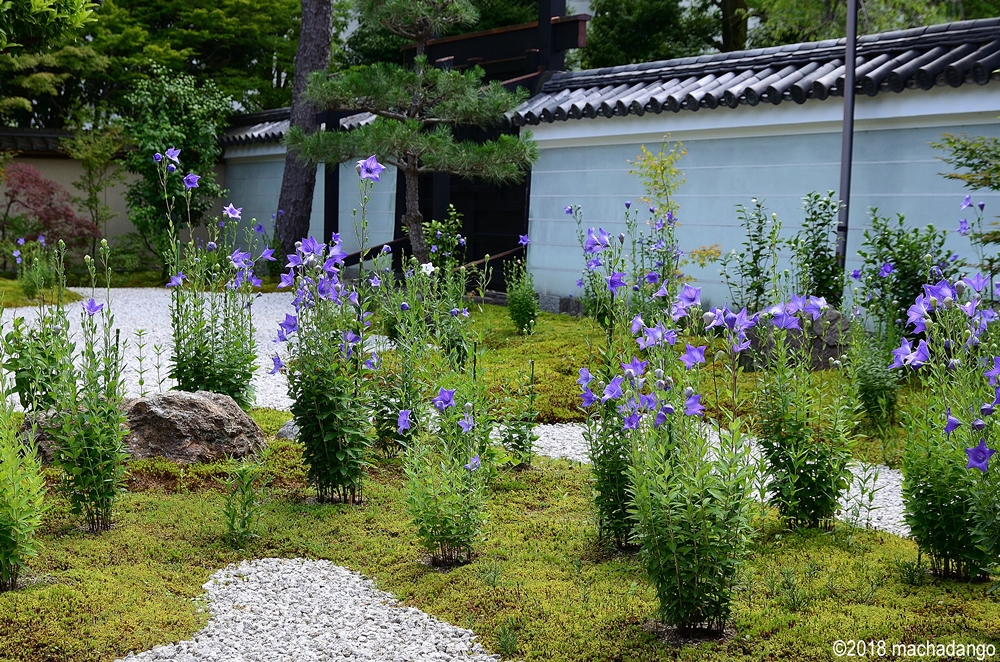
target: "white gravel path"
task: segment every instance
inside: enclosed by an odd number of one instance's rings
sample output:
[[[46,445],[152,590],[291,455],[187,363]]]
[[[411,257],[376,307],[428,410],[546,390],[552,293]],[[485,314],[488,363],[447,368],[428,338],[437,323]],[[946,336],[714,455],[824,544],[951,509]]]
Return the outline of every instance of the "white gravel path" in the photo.
[[[323,560],[262,559],[229,566],[215,573],[204,586],[211,615],[208,625],[191,640],[162,646],[137,654],[130,654],[124,660],[190,662],[318,662],[348,660],[375,662],[445,661],[494,662],[501,658],[487,653],[476,641],[472,631],[444,623],[417,609],[399,606],[393,596],[377,589],[371,581],[358,574]]]

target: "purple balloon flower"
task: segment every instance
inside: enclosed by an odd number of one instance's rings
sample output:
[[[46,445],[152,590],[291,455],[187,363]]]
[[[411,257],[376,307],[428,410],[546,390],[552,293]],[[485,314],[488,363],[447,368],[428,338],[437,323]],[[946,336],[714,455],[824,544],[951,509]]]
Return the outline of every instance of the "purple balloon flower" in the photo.
[[[971,195],[966,195],[963,201],[960,206],[960,209],[965,209],[971,206],[972,206]]]
[[[361,179],[370,179],[378,183],[380,178],[380,174],[386,167],[377,162],[376,155],[372,155],[367,159],[357,161],[357,170]]]
[[[654,427],[659,427],[666,422],[668,416],[674,413],[675,411],[674,407],[669,404],[664,404],[660,409],[654,421]]]
[[[584,367],[579,369],[579,378],[576,383],[584,387],[585,387],[592,381],[593,377],[588,368]]]
[[[790,329],[801,330],[799,319],[795,316],[782,311],[775,314],[772,318],[772,324],[779,329]]]
[[[290,271],[281,275],[279,284],[277,286],[279,289],[292,286],[294,283],[294,273]]]
[[[469,463],[464,465],[464,468],[471,472],[473,472],[480,468],[481,464],[480,456],[477,454],[472,457]]]
[[[237,208],[231,203],[221,211],[229,218],[232,219],[240,220],[241,216],[242,208]]]
[[[963,281],[977,293],[982,292],[988,283],[988,280],[981,273],[977,273],[974,277],[963,277]]]
[[[685,352],[678,357],[685,366],[687,370],[691,370],[696,364],[705,363],[704,353],[708,346],[695,347],[687,343]]]
[[[684,413],[688,416],[701,416],[705,408],[700,402],[701,394],[693,394],[686,399]]]
[[[700,296],[701,288],[693,287],[686,283],[678,296],[678,303],[685,308],[688,308],[694,306],[700,306]]]
[[[582,407],[589,407],[596,403],[598,400],[597,396],[593,393],[589,387],[584,387],[582,394]]]
[[[633,378],[642,376],[648,363],[648,362],[639,360],[638,357],[634,357],[629,364],[622,363],[621,366],[627,377]]]
[[[530,242],[530,241],[527,235],[519,235],[519,239],[518,243],[522,246],[527,246]]]
[[[93,297],[83,304],[83,307],[87,314],[91,317],[102,310],[105,304],[101,303],[97,303]]]
[[[449,390],[441,387],[437,396],[432,399],[432,404],[438,411],[443,413],[448,408],[455,405],[454,396],[456,389]]]
[[[166,285],[166,287],[179,287],[186,278],[186,276],[181,272],[179,272],[172,277]]]
[[[610,276],[605,278],[609,291],[611,291],[613,295],[616,295],[618,289],[626,286],[624,278],[626,274],[623,272],[615,272]]]
[[[286,313],[284,321],[280,322],[278,326],[283,330],[286,335],[298,331],[297,316]]]
[[[273,368],[269,372],[269,374],[275,374],[279,372],[285,366],[280,357],[277,353],[272,357],[273,364]]]
[[[413,410],[405,409],[399,412],[397,420],[397,430],[399,434],[403,434],[404,431],[411,428],[411,422],[410,417]]]
[[[946,422],[944,430],[947,436],[950,436],[951,433],[961,425],[961,423],[956,417],[952,416],[950,407],[948,407],[946,411]]]
[[[981,438],[979,444],[974,447],[964,449],[969,459],[966,469],[971,469],[975,468],[987,473],[989,460],[996,451],[987,447],[985,443],[985,439]]]
[[[186,190],[190,190],[198,187],[198,182],[201,177],[193,173],[190,173],[184,177],[183,181]]]
[[[463,418],[459,420],[459,425],[464,433],[468,433],[474,426],[474,421],[471,413],[467,413]]]
[[[178,148],[171,147],[165,151],[165,155],[168,159],[173,161],[178,164],[180,163],[178,158],[181,150]]]
[[[886,262],[882,267],[879,273],[879,278],[885,278],[894,272],[894,264]]]
[[[605,388],[601,402],[604,403],[611,399],[616,399],[622,397],[623,393],[621,387],[625,377],[619,375],[614,377],[610,383]]]

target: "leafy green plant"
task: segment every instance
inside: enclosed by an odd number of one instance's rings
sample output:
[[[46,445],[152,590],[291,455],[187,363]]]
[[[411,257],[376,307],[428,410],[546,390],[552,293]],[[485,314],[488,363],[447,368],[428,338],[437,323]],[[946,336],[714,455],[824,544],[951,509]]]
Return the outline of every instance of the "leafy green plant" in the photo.
[[[69,323],[61,302],[57,301],[57,305],[46,308],[40,308],[38,321],[30,325],[21,317],[15,317],[10,330],[4,337],[4,357],[3,367],[13,373],[14,386],[21,404],[26,410],[45,411],[54,407],[57,402],[55,384],[69,367],[74,345],[69,339]]]
[[[15,421],[12,408],[7,398],[6,376],[0,378],[0,439],[0,593],[17,588],[18,581],[28,559],[37,554],[35,536],[45,510],[45,483],[38,454],[33,442],[34,428],[25,442],[19,434],[19,426]]]
[[[641,557],[647,573],[656,590],[661,620],[684,630],[703,627],[721,632],[731,616],[731,602],[738,571],[746,555],[750,529],[750,490],[753,466],[749,459],[749,449],[736,424],[720,431],[718,450],[712,450],[710,441],[697,417],[670,417],[657,431],[642,436],[634,451],[630,468],[633,516],[636,522],[635,537],[641,546]]]
[[[533,277],[521,259],[506,261],[504,268],[504,274],[507,291],[508,310],[510,318],[518,332],[524,335],[530,335],[534,327],[539,311],[537,296],[534,289]]]
[[[509,412],[501,436],[502,443],[507,452],[511,456],[516,467],[523,468],[529,467],[535,454],[534,443],[539,437],[534,431],[537,414],[534,408],[535,396],[535,366],[532,359],[529,363],[529,381],[526,389],[520,388],[516,402],[522,406],[519,411]],[[523,390],[527,390],[527,397],[522,392]]]
[[[407,504],[421,545],[427,550],[434,564],[451,564],[471,561],[474,546],[481,538],[482,526],[485,520],[486,482],[485,460],[475,450],[476,444],[471,432],[479,422],[475,420],[471,401],[463,408],[455,404],[455,390],[442,387],[433,403],[440,413],[436,437],[424,437],[408,451],[405,466],[407,481]]]
[[[385,269],[387,254],[382,254],[376,260],[371,278],[366,274],[362,264],[358,279],[353,286],[339,278],[347,254],[342,248],[339,235],[334,234],[329,246],[310,237],[295,243],[295,254],[287,256],[290,268],[278,287],[292,286],[296,295],[292,303],[296,314],[287,314],[278,331],[278,341],[294,340],[288,345],[288,366],[275,354],[273,371],[286,370],[292,404],[291,410],[297,424],[309,480],[321,502],[361,503],[364,476],[374,432],[371,425],[373,388],[379,382],[368,375],[385,368],[379,356],[366,342],[380,283],[378,274]],[[361,218],[359,226],[360,250],[365,252],[367,236],[366,210],[373,184],[383,168],[373,157],[360,163]]]
[[[786,242],[780,235],[782,226],[776,214],[767,214],[762,202],[755,198],[751,200],[753,207],[748,209],[742,204],[737,205],[737,216],[747,236],[740,250],[734,249],[722,257],[720,272],[730,292],[731,301],[735,308],[746,308],[751,311],[759,311],[778,298],[778,254]]]
[[[898,422],[898,408],[899,374],[889,369],[888,350],[884,348],[877,338],[868,332],[861,320],[856,317],[852,320],[851,340],[848,352],[847,373],[864,430],[877,436],[883,444],[883,462],[896,465],[898,458],[890,447],[894,437],[893,432]]]
[[[433,220],[423,225],[423,232],[429,255],[429,262],[439,269],[450,270],[456,268],[463,263],[466,246],[466,240],[461,233],[463,226],[462,214],[457,211],[453,205],[449,204],[447,218],[443,220]]]
[[[237,242],[240,211],[231,204],[222,211],[227,218],[209,226],[207,242],[195,241],[193,235],[184,246],[177,238],[171,220],[168,231],[170,249],[163,255],[172,277],[166,286],[171,289],[170,309],[173,343],[169,374],[176,382],[176,389],[187,391],[205,390],[230,396],[245,410],[253,404],[252,378],[256,359],[255,336],[252,321],[253,287],[262,284],[254,272],[257,261],[273,260],[272,251],[265,249],[255,256],[262,229],[259,224],[244,230],[243,245],[248,247],[247,251],[240,250]],[[169,153],[165,158],[157,152],[159,172],[168,218],[172,218],[175,199],[169,198],[170,182],[177,174],[169,170],[179,154]],[[193,193],[199,185],[188,178],[184,199],[190,215]]]
[[[136,82],[126,99],[123,126],[125,137],[136,147],[124,157],[125,170],[137,176],[129,185],[126,194],[129,218],[149,250],[155,256],[164,256],[172,247],[171,229],[198,225],[204,215],[224,193],[211,176],[204,177],[196,189],[184,188],[182,175],[193,172],[212,173],[221,150],[216,139],[232,109],[232,102],[209,81],[199,84],[194,77],[175,73],[153,64],[150,77]],[[152,156],[167,147],[180,150],[181,157],[172,164],[166,159],[155,161]],[[166,201],[186,194],[189,204],[186,210],[172,206]],[[175,177],[163,178],[163,171],[171,165],[177,169]]]
[[[123,490],[126,455],[123,442],[125,417],[122,408],[124,397],[124,383],[122,376],[124,350],[108,304],[97,303],[93,296],[81,306],[82,341],[80,354],[74,367],[66,369],[54,383],[55,407],[47,428],[53,442],[53,464],[63,473],[63,485],[74,514],[82,515],[90,532],[107,531],[111,526],[113,509]],[[110,279],[107,242],[102,239],[100,251],[106,278]],[[93,282],[96,282],[95,262],[90,256],[84,256]]]
[[[997,487],[995,467],[988,468],[991,447],[996,447],[997,421],[992,411],[996,401],[997,357],[1000,351],[991,309],[979,310],[988,282],[979,274],[954,285],[946,281],[926,285],[910,311],[909,320],[928,333],[920,339],[903,338],[893,351],[892,369],[915,374],[928,397],[912,404],[903,413],[903,427],[908,431],[902,461],[905,519],[921,551],[928,555],[933,575],[969,580],[983,575],[1000,560],[1000,521],[996,516]]]
[[[258,523],[263,510],[262,491],[268,482],[263,476],[264,458],[258,460],[248,459],[241,461],[229,470],[225,479],[225,485],[227,492],[222,508],[222,512],[227,532],[227,538],[233,546],[240,548],[257,536]]]
[[[777,507],[783,518],[794,526],[830,526],[837,511],[840,497],[850,484],[850,410],[846,404],[846,398],[835,398],[826,402],[809,387],[809,361],[788,351],[787,329],[771,328],[774,349],[769,370],[763,374],[757,409],[761,429],[760,446],[767,461],[770,478],[771,503]]]
[[[825,197],[814,191],[803,197],[804,219],[799,230],[789,243],[793,253],[793,262],[797,284],[796,290],[804,294],[824,298],[832,307],[838,307],[843,296],[844,282],[844,272],[836,258],[836,232],[837,216],[843,204],[834,197],[834,191],[829,191]]]
[[[923,291],[923,284],[943,280],[955,280],[962,265],[957,257],[944,248],[947,232],[930,225],[923,229],[906,228],[904,216],[898,214],[893,224],[888,217],[880,217],[875,207],[871,211],[871,227],[863,231],[864,240],[858,252],[864,264],[855,275],[862,283],[860,300],[855,302],[867,311],[876,323],[876,331],[891,344],[901,336],[907,309]]]

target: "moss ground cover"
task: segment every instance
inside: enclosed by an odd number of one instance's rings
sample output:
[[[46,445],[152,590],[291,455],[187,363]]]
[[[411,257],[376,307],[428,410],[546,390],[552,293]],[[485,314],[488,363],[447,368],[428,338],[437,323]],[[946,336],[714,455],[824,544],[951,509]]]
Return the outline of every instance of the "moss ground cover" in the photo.
[[[19,281],[12,279],[0,279],[0,298],[3,308],[11,308],[37,305],[37,301],[29,300],[24,294]],[[64,294],[65,301],[70,302],[82,300],[80,295],[67,290]],[[42,293],[46,300],[51,300],[54,292],[46,291]]]
[[[197,601],[202,585],[216,569],[244,558],[301,556],[328,559],[372,577],[381,588],[443,620],[474,629],[490,651],[525,660],[689,660],[830,659],[831,644],[838,639],[882,639],[888,642],[960,641],[1000,644],[1000,600],[985,595],[987,585],[934,580],[914,570],[918,558],[914,544],[887,534],[851,530],[784,532],[771,520],[761,526],[735,602],[734,634],[729,639],[678,648],[657,638],[650,627],[657,604],[636,557],[607,551],[595,542],[588,467],[540,458],[536,470],[503,474],[492,490],[485,541],[472,563],[444,572],[425,565],[406,510],[402,471],[396,462],[372,465],[363,506],[317,505],[306,483],[298,444],[274,439],[266,471],[274,477],[262,524],[262,536],[240,552],[227,547],[219,508],[223,498],[217,479],[225,475],[225,463],[179,468],[167,462],[145,461],[131,464],[130,493],[124,497],[115,528],[97,537],[83,532],[55,491],[41,537],[41,554],[31,564],[28,588],[0,595],[0,659],[20,662],[111,660],[130,651],[191,637],[208,619]],[[284,411],[256,410],[252,414],[270,436],[289,416]]]

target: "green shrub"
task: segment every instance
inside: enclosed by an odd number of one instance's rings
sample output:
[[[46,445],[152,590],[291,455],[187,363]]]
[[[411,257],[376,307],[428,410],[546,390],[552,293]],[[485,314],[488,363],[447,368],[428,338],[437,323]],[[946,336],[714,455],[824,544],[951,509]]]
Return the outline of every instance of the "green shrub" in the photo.
[[[122,377],[124,347],[121,342],[108,303],[98,305],[92,296],[81,309],[82,344],[79,356],[73,367],[70,348],[60,349],[71,366],[56,381],[53,388],[55,399],[54,411],[46,427],[53,442],[53,464],[63,473],[63,485],[74,514],[83,516],[90,532],[107,531],[111,528],[113,507],[123,492],[126,456],[123,443],[125,418],[122,408],[125,389]],[[101,254],[108,280],[111,276],[106,266],[109,251],[107,242],[102,240]],[[92,282],[96,281],[94,261],[87,255],[86,261],[92,277]]]
[[[35,534],[41,523],[44,507],[45,484],[37,451],[32,442],[25,443],[19,434],[19,427],[7,398],[6,379],[0,378],[0,466],[0,592],[17,589],[18,580],[28,558],[36,555]]]
[[[469,401],[462,407],[455,395],[469,395],[462,388],[448,389],[441,387],[432,403],[438,412],[436,430],[422,436],[410,447],[405,464],[407,480],[407,504],[421,544],[430,554],[433,562],[449,564],[472,560],[472,547],[480,540],[486,499],[486,486],[489,472],[495,469],[489,458],[482,456],[477,450],[484,433],[488,441],[489,427],[487,421],[475,415],[475,406]]]
[[[810,527],[829,525],[837,512],[840,497],[849,486],[852,475],[848,466],[851,459],[849,433],[850,416],[845,397],[824,402],[821,395],[809,387],[809,356],[795,356],[788,349],[786,330],[771,328],[774,344],[770,369],[762,377],[757,406],[761,430],[760,445],[767,463],[770,477],[771,503],[778,508],[782,516],[793,525]]]
[[[263,251],[254,257],[260,238],[258,232],[245,231],[246,253],[237,247],[238,225],[238,214],[208,227],[208,242],[204,245],[193,240],[182,246],[177,241],[165,258],[172,278],[168,286],[171,290],[170,314],[174,341],[168,375],[175,380],[177,390],[192,391],[203,390],[230,396],[245,410],[253,404],[252,378],[256,362],[256,346],[252,318],[253,286],[261,283],[254,274],[255,262],[270,255]]]
[[[242,547],[251,539],[257,537],[257,529],[262,510],[262,491],[267,484],[263,477],[263,460],[245,459],[229,470],[225,480],[227,492],[222,510],[227,532],[227,538],[232,545],[238,548]]]
[[[508,261],[505,265],[505,281],[507,289],[508,312],[516,330],[523,335],[531,335],[539,312],[537,296],[534,290],[533,277],[527,270],[523,262],[519,259]]]
[[[831,306],[838,307],[843,296],[844,284],[844,269],[839,265],[836,255],[836,228],[841,202],[834,197],[834,191],[829,191],[825,197],[815,192],[808,193],[803,199],[805,216],[800,229],[789,243],[793,251],[793,262],[796,272],[797,290],[800,294],[824,298]]]
[[[890,344],[897,342],[902,333],[907,309],[923,291],[924,284],[942,280],[955,281],[962,265],[945,247],[947,232],[929,225],[924,229],[906,228],[904,216],[898,214],[893,225],[888,217],[879,217],[877,209],[871,208],[871,228],[864,231],[864,240],[858,253],[864,262],[858,275],[862,285],[858,305],[866,309],[876,322],[877,332]]]
[[[658,597],[660,619],[683,630],[702,627],[721,631],[731,618],[731,606],[737,574],[746,557],[750,531],[750,492],[754,466],[750,459],[749,443],[740,435],[738,423],[728,430],[719,430],[719,446],[714,448],[700,420],[695,417],[671,417],[657,430],[641,435],[629,468],[635,525],[635,539],[641,546],[641,558]]]
[[[69,340],[69,324],[63,307],[58,305],[41,309],[38,320],[30,326],[22,316],[14,318],[11,329],[4,337],[4,360],[3,367],[13,373],[15,388],[22,406],[27,410],[47,411],[56,405],[56,395],[53,389],[56,382],[68,367],[68,361],[74,347]]]
[[[511,407],[512,411],[508,411],[505,419],[505,426],[501,434],[501,442],[517,468],[529,467],[535,455],[534,442],[538,439],[538,435],[534,432],[535,421],[538,415],[534,407],[535,396],[534,361],[530,360],[529,365],[530,374],[528,385],[518,389]]]

